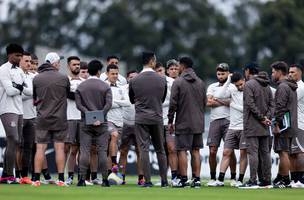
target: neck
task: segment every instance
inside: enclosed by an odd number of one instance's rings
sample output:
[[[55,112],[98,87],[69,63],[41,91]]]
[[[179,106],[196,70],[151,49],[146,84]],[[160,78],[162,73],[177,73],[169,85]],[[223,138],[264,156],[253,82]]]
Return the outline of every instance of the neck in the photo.
[[[150,69],[148,68],[152,69],[153,68],[148,65],[144,65],[143,68],[146,69]]]
[[[70,77],[73,78],[79,78],[79,74],[76,75],[72,73],[70,73]]]
[[[279,81],[286,79],[287,79],[287,76],[283,75],[281,77],[280,75]]]

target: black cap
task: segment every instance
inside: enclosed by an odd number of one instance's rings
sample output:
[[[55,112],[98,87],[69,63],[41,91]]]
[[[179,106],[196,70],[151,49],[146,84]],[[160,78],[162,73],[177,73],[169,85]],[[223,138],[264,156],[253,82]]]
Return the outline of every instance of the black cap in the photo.
[[[10,44],[6,47],[6,51],[7,55],[14,53],[19,53],[23,54],[24,50],[19,44],[12,43]]]

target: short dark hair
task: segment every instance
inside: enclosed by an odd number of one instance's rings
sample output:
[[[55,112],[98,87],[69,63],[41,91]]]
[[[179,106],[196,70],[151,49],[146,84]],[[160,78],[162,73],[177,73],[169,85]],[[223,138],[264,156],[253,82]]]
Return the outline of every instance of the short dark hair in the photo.
[[[290,65],[290,68],[294,67],[298,69],[303,73],[303,69],[304,70],[302,65],[298,64],[294,64]]]
[[[154,58],[155,54],[154,52],[143,52],[142,55],[142,64],[144,65],[148,64],[151,60],[152,59]]]
[[[134,73],[138,73],[139,72],[135,70],[131,70],[127,72],[127,76],[128,78],[130,74]]]
[[[106,60],[107,60],[107,62],[111,60],[111,59],[115,59],[119,60],[118,56],[114,55],[109,55]]]
[[[24,50],[19,44],[12,43],[10,44],[6,47],[6,51],[7,55],[14,53],[19,53],[23,54]]]
[[[67,63],[69,63],[73,60],[77,60],[80,61],[80,58],[76,56],[71,56],[67,58]]]
[[[185,68],[192,68],[193,66],[193,62],[191,58],[189,57],[183,57],[179,59],[179,63],[185,66]]]
[[[31,56],[31,55],[28,51],[24,51],[23,54],[25,56]],[[31,59],[32,59],[32,58],[31,57]]]
[[[231,77],[231,83],[235,83],[239,81],[240,80],[244,79],[243,78],[242,74],[238,72],[234,72]]]
[[[155,70],[162,67],[164,68],[163,64],[161,62],[157,62],[155,68]]]
[[[243,69],[244,71],[248,69],[249,70],[249,74],[254,75],[258,74],[259,72],[259,68],[260,68],[258,64],[259,63],[253,62],[252,62],[245,64],[245,65]]]
[[[89,75],[93,76],[97,75],[98,72],[102,70],[103,66],[103,64],[98,60],[93,60],[89,62],[88,65],[88,71]]]
[[[88,63],[84,61],[81,61],[80,64],[80,69],[88,69]]]
[[[288,64],[286,62],[282,61],[277,61],[271,64],[271,68],[272,68],[277,71],[280,71],[284,74],[282,75],[286,75],[288,72]]]
[[[113,64],[109,64],[111,65],[108,65],[106,71],[108,72],[112,69],[117,69],[118,70],[119,69],[117,65]]]
[[[38,60],[38,58],[36,54],[32,53],[31,55],[31,59],[34,60]]]

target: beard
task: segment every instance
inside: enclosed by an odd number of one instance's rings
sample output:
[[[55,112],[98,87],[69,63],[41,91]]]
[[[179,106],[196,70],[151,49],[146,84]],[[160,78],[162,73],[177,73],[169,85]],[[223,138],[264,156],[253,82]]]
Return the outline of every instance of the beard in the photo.
[[[220,82],[218,83],[224,84],[227,80],[228,78],[221,80],[217,80]]]
[[[77,69],[71,70],[71,73],[74,75],[78,75],[80,72],[80,68],[75,68]]]

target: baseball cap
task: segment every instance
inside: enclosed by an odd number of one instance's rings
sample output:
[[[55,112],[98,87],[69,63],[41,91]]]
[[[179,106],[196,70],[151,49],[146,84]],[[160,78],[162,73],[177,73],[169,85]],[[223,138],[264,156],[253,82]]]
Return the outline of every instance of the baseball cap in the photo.
[[[56,52],[51,52],[47,54],[45,58],[45,62],[50,62],[48,63],[52,64],[61,60],[65,58],[63,56],[59,56]]]
[[[177,60],[173,59],[169,59],[171,60],[168,60],[166,64],[167,68],[168,68],[172,65],[178,65],[178,64]]]
[[[225,71],[229,71],[229,65],[226,63],[221,63],[217,65],[216,70]]]

